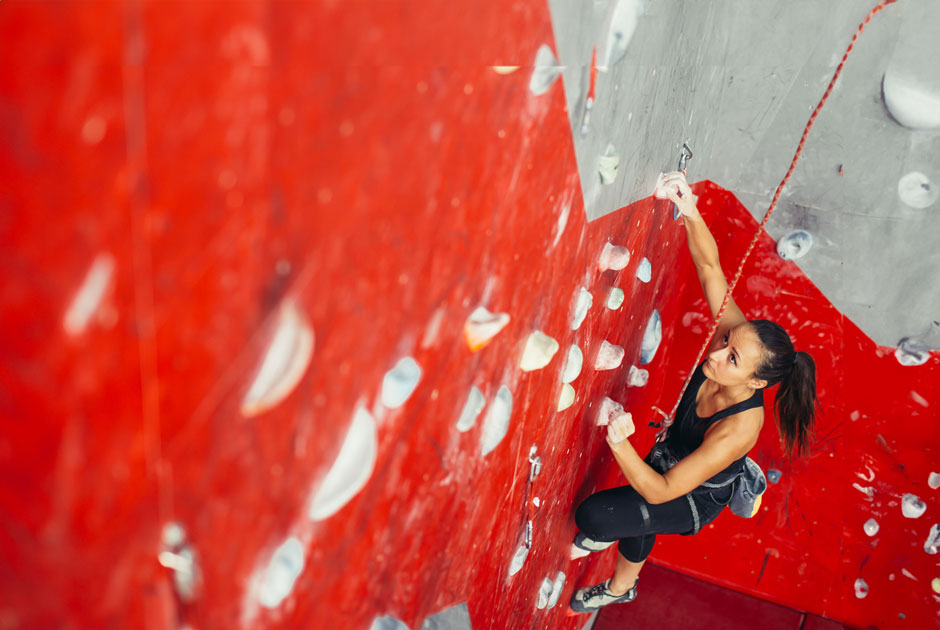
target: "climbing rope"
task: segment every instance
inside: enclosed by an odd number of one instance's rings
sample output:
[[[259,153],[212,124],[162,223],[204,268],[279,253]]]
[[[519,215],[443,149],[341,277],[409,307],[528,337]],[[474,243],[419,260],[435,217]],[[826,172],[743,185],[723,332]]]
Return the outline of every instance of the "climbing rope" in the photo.
[[[723,301],[703,344],[700,349],[670,414],[663,419],[661,427],[656,436],[656,441],[662,441],[673,422],[682,398],[691,380],[692,375],[710,344],[733,292],[742,274],[745,264],[776,207],[783,189],[794,171],[802,152],[809,133],[819,113],[829,97],[842,71],[844,65],[858,38],[871,19],[888,5],[893,4],[897,0],[884,0],[873,8],[859,25],[832,77],[825,92],[810,116],[789,167],[785,175],[778,186],[769,207],[749,244],[724,297]]]

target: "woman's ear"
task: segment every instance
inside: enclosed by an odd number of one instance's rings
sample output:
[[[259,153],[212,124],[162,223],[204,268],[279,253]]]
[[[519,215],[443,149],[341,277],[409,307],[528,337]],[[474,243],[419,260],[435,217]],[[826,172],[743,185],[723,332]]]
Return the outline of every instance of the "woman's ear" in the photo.
[[[753,377],[749,379],[747,384],[749,388],[754,389],[764,389],[767,385],[767,380],[754,378]]]

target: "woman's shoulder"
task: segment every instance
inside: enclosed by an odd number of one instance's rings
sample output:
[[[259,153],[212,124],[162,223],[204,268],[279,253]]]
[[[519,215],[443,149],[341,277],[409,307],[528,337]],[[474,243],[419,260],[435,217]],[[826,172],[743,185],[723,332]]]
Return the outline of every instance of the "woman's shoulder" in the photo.
[[[755,406],[730,414],[713,422],[705,432],[706,439],[712,434],[717,432],[719,434],[732,433],[739,438],[749,438],[745,441],[756,443],[764,422],[764,406]]]

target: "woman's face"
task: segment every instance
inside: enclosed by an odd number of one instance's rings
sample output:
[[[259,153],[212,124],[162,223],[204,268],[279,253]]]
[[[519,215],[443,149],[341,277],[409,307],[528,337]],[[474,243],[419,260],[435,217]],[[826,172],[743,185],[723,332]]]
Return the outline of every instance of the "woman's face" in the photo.
[[[744,385],[756,389],[764,386],[767,383],[751,377],[762,360],[762,346],[756,333],[749,323],[743,323],[732,329],[718,342],[716,349],[709,353],[703,370],[706,377],[725,386],[735,386]]]

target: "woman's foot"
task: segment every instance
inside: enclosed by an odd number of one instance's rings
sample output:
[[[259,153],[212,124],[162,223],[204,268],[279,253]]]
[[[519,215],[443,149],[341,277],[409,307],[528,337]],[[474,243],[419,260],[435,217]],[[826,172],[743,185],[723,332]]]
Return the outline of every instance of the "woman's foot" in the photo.
[[[587,555],[592,552],[599,551],[607,549],[617,541],[604,542],[596,541],[588,537],[582,533],[576,535],[570,554],[570,559],[576,559]]]
[[[623,594],[616,593],[609,590],[610,579],[603,583],[580,589],[574,593],[570,603],[571,610],[581,613],[591,613],[608,604],[629,602],[636,598],[638,578],[632,587]]]

